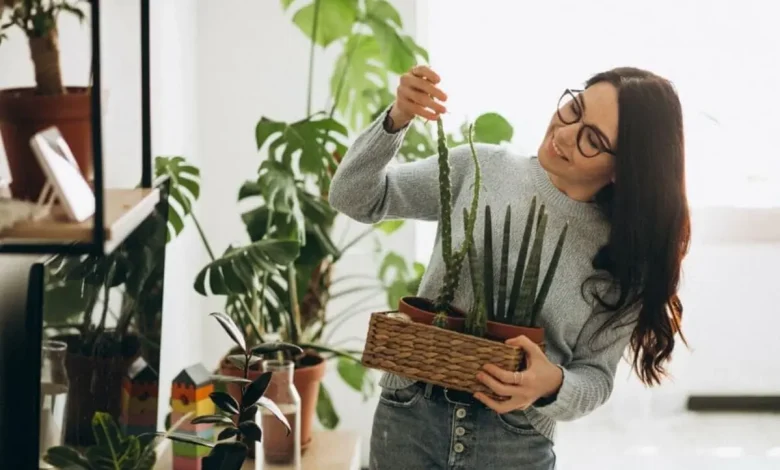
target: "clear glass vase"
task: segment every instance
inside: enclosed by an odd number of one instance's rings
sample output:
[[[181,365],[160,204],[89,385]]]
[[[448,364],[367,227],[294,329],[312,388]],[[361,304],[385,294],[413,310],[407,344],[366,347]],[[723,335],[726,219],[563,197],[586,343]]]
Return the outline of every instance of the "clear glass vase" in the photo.
[[[59,341],[44,340],[42,346],[41,384],[40,405],[39,450],[39,463],[40,469],[51,469],[56,468],[43,461],[43,457],[48,449],[55,446],[63,445],[65,431],[66,409],[69,384],[65,362],[67,347],[66,343]]]
[[[300,428],[301,400],[293,382],[294,362],[287,360],[266,360],[262,362],[262,372],[272,372],[272,377],[264,396],[276,404],[289,423],[292,430],[288,435],[285,426],[273,413],[261,405],[257,416],[258,424],[262,430],[262,443],[257,444],[256,470],[261,470],[266,465],[285,465],[289,468],[301,470],[301,443]]]

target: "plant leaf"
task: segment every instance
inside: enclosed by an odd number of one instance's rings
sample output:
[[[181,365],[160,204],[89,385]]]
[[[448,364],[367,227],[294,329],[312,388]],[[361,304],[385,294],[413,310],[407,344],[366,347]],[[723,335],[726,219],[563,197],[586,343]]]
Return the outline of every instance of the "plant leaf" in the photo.
[[[96,447],[104,449],[104,456],[112,459],[111,462],[118,462],[123,453],[122,436],[118,427],[111,415],[105,412],[96,412],[91,421],[92,431],[95,438]]]
[[[291,433],[291,428],[289,422],[280,409],[277,404],[270,399],[266,397],[260,397],[257,401],[258,405],[270,411],[287,429],[287,434]]]
[[[206,265],[197,275],[194,285],[195,290],[202,295],[218,295],[241,294],[255,288],[255,277],[262,273],[278,273],[279,268],[293,261],[299,256],[300,246],[296,240],[284,240],[268,239],[258,241],[246,246],[238,248],[232,248],[220,258]]]
[[[474,123],[474,132],[473,141],[478,142],[494,144],[499,144],[503,142],[511,142],[513,135],[513,128],[509,122],[502,116],[496,113],[486,113],[479,116]]]
[[[210,454],[202,459],[202,466],[203,470],[241,470],[248,453],[248,448],[243,442],[220,442],[214,446]]]
[[[239,432],[238,428],[232,427],[223,429],[218,435],[217,438],[218,442],[219,441],[231,438],[238,435],[240,433]]]
[[[232,396],[227,393],[223,392],[212,392],[209,396],[216,406],[222,410],[228,413],[235,414],[239,414],[239,406],[236,400]]]
[[[255,404],[258,400],[265,392],[272,378],[272,372],[264,372],[247,387],[243,393],[242,402],[248,404]]]
[[[246,438],[253,442],[257,441],[261,441],[262,437],[262,432],[259,426],[253,421],[244,421],[239,424],[239,428],[242,435]]]
[[[241,377],[225,375],[212,375],[211,379],[216,382],[231,383],[238,383],[247,384],[251,383],[251,380]],[[240,356],[242,361],[240,364],[244,365],[244,356]]]
[[[230,426],[234,425],[233,421],[227,416],[221,415],[202,415],[194,418],[189,422],[192,424],[220,424]]]
[[[377,41],[373,36],[365,34],[355,34],[349,38],[335,64],[330,84],[331,93],[335,100],[338,96],[338,101],[335,105],[337,111],[341,114],[352,129],[361,129],[374,120],[376,114],[387,107],[395,97],[387,91],[389,84],[388,73],[383,62],[382,52]],[[385,102],[385,97],[390,100]]]
[[[317,36],[315,42],[321,46],[326,47],[336,40],[350,34],[357,17],[357,0],[319,0]],[[315,1],[299,10],[293,16],[293,22],[308,38],[312,40],[315,12]]]
[[[182,156],[157,156],[155,160],[155,173],[157,177],[168,176],[170,181],[168,212],[168,228],[167,241],[173,240],[184,229],[184,219],[191,214],[194,204],[200,196],[200,169],[186,161]]]
[[[418,62],[418,56],[424,58],[427,54],[424,49],[417,45],[411,37],[402,34],[399,28],[395,23],[395,15],[389,14],[394,8],[383,0],[368,0],[367,5],[366,22],[373,32],[380,49],[382,59],[388,69],[392,72],[399,75],[405,73]],[[378,5],[378,8],[371,8]]]
[[[333,429],[337,427],[339,422],[339,417],[334,407],[329,393],[322,383],[320,383],[320,387],[318,401],[316,407],[317,416],[319,421],[325,429]]]
[[[240,413],[238,422],[241,422],[255,419],[257,414],[258,408],[258,404],[254,404],[247,407]]]
[[[229,362],[238,368],[243,371],[247,367],[247,363],[246,356],[240,355],[231,355],[227,357]],[[255,357],[250,357],[248,363],[248,368],[256,364],[261,361],[261,358]]]
[[[270,141],[268,152],[269,158],[281,162],[285,168],[294,168],[294,158],[297,158],[297,166],[301,173],[314,176],[321,182],[330,181],[330,170],[336,167],[337,163],[332,155],[334,151],[341,155],[346,154],[346,147],[342,140],[347,137],[348,132],[344,125],[332,118],[315,115],[290,124],[262,117],[256,127],[256,141],[258,150],[262,149],[266,142]]]
[[[392,234],[401,228],[404,224],[405,220],[387,220],[382,222],[375,224],[375,227],[384,233],[388,235]]]
[[[239,193],[239,201],[254,194],[258,187],[266,205],[270,208],[272,216],[278,213],[285,215],[281,223],[293,224],[296,238],[301,245],[306,243],[306,222],[298,195],[299,189],[291,168],[287,168],[280,162],[272,160],[265,160],[260,167],[257,180],[249,186],[243,185]]]
[[[295,0],[281,0],[282,8],[286,11],[289,7]]]
[[[357,391],[362,393],[364,400],[373,394],[373,382],[370,377],[369,371],[357,360],[340,357],[337,364],[337,370],[342,379],[352,388]]]
[[[282,342],[271,342],[258,345],[252,348],[252,355],[265,356],[269,354],[273,354],[278,352],[289,353],[294,357],[301,356],[304,352],[300,346],[294,344]]]
[[[75,449],[65,446],[55,446],[47,449],[43,459],[46,462],[60,469],[77,470],[93,470],[88,460]]]
[[[231,318],[223,312],[212,312],[210,316],[214,317],[220,324],[224,330],[241,350],[246,354],[247,350],[246,341],[241,331]]]
[[[196,436],[189,434],[172,433],[166,436],[172,440],[180,442],[198,445],[211,448],[215,447],[215,442],[212,440],[206,439]],[[161,432],[157,432],[158,435],[165,435],[165,433]]]
[[[436,153],[436,144],[432,134],[432,130],[424,120],[415,120],[410,123],[400,149],[399,154],[403,161],[413,161],[429,157]]]

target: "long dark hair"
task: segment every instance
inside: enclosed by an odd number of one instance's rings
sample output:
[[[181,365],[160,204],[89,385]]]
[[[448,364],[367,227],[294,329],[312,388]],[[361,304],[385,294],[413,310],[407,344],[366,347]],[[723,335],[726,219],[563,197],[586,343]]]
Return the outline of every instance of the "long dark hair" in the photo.
[[[687,253],[690,240],[690,221],[685,181],[683,122],[680,102],[673,86],[668,80],[642,69],[623,67],[596,74],[586,82],[586,88],[603,81],[617,88],[619,116],[614,182],[604,187],[596,196],[596,202],[612,223],[609,241],[593,259],[593,268],[608,272],[611,285],[618,294],[616,301],[609,301],[599,294],[594,295],[600,304],[615,313],[602,325],[602,329],[633,313],[639,315],[630,340],[634,369],[642,382],[648,385],[659,384],[667,374],[665,363],[671,359],[677,333],[687,346],[681,330],[682,306],[678,293],[682,260]]]

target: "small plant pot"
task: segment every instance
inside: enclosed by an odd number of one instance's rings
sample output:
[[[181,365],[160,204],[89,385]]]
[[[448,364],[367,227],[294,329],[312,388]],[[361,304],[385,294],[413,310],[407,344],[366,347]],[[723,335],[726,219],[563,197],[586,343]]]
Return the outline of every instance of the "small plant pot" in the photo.
[[[300,366],[295,369],[293,377],[293,382],[301,398],[301,450],[302,454],[310,445],[312,440],[312,430],[319,394],[320,384],[326,372],[326,362],[317,352],[307,350],[305,355],[299,362]],[[220,362],[220,374],[239,377],[243,377],[243,372],[225,358]],[[241,393],[240,384],[231,383],[226,386],[227,392],[239,402]],[[253,381],[261,375],[261,367],[259,362],[248,369],[248,379]],[[249,446],[250,455],[254,457],[254,446]],[[239,349],[235,348],[228,354],[237,354]]]
[[[497,341],[503,341],[523,335],[527,337],[533,342],[540,345],[544,345],[544,329],[540,328],[531,328],[489,321],[487,323],[487,332],[486,336],[490,339]]]
[[[507,345],[503,342],[469,335],[458,331],[432,326],[429,322],[405,321],[388,314],[395,312],[377,312],[372,314],[361,364],[367,367],[388,372],[412,379],[448,388],[472,393],[481,392],[493,398],[501,399],[475,377],[485,364],[490,363],[507,370],[523,370],[525,355],[521,349]],[[414,319],[415,312],[408,308],[410,303],[406,297],[399,305],[407,304],[403,312]]]
[[[69,344],[66,359],[66,366],[70,383],[67,398],[65,444],[78,447],[95,445],[95,437],[92,430],[92,418],[96,412],[106,412],[118,421],[121,413],[121,399],[122,381],[132,363],[138,358],[140,350],[140,339],[134,335],[125,336],[118,354],[108,357],[85,355],[82,350],[82,339],[80,335],[65,335],[52,338]]]
[[[409,296],[401,298],[399,302],[399,307],[398,311],[407,315],[416,323],[432,325],[436,314],[434,302],[426,298]],[[455,307],[450,307],[447,318],[447,329],[454,331],[463,332],[465,329],[465,313]]]
[[[89,89],[82,87],[68,87],[65,95],[37,95],[34,88],[19,88],[0,90],[0,133],[6,153],[12,180],[10,187],[14,199],[36,201],[45,181],[44,175],[30,147],[30,140],[34,134],[50,126],[56,126],[71,149],[83,176],[91,184],[94,178],[91,118],[91,102]]]

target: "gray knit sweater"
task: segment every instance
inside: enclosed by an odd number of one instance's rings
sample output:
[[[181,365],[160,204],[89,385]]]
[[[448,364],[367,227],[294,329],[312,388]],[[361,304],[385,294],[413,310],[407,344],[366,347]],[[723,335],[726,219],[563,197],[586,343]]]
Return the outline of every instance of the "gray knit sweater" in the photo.
[[[554,441],[555,421],[573,420],[586,415],[604,403],[611,393],[617,365],[627,346],[633,323],[598,336],[596,341],[589,341],[597,328],[607,317],[603,314],[594,314],[593,296],[582,297],[581,283],[594,272],[591,259],[608,238],[609,223],[594,204],[572,200],[552,184],[537,158],[514,155],[502,146],[479,144],[476,148],[482,171],[481,206],[474,232],[476,247],[481,258],[485,203],[493,208],[493,245],[502,243],[504,214],[508,204],[512,207],[511,238],[519,244],[532,197],[547,206],[548,222],[541,269],[546,270],[562,226],[568,220],[570,228],[554,281],[540,315],[539,325],[545,329],[546,356],[565,371],[563,383],[554,401],[543,406],[530,407],[524,411],[532,424],[540,433]],[[359,222],[372,223],[388,219],[439,220],[438,164],[435,156],[409,163],[393,163],[407,129],[394,133],[387,132],[383,126],[384,113],[358,137],[345,156],[333,178],[329,199],[335,209]],[[469,206],[474,178],[473,162],[467,145],[451,148],[451,178],[453,190],[453,246],[459,246],[463,239],[463,208]],[[440,234],[437,232],[435,247],[418,292],[419,296],[435,299],[444,275]],[[471,306],[472,294],[467,265],[463,270],[453,304],[465,310]],[[414,383],[410,379],[385,373],[379,382],[383,388],[402,388]],[[509,266],[514,266],[519,249],[510,249]],[[494,266],[499,266],[500,250],[495,250]],[[495,269],[496,283],[500,271]]]

